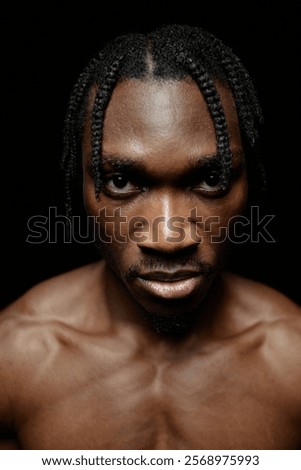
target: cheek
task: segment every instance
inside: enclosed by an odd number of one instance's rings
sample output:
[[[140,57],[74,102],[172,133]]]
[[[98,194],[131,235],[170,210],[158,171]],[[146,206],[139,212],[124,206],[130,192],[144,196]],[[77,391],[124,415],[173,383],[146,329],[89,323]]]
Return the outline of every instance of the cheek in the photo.
[[[248,185],[246,177],[242,177],[239,181],[235,183],[230,192],[223,198],[212,200],[203,208],[203,215],[202,234],[204,243],[210,251],[217,251],[221,250],[225,243],[230,240],[229,234],[231,230],[231,224],[234,219],[244,213],[247,204],[248,196]]]
[[[245,210],[247,205],[248,197],[248,182],[246,172],[244,172],[240,179],[235,183],[230,193],[227,198],[226,214],[229,218],[237,215],[241,215]]]
[[[108,201],[106,197],[101,195],[98,201],[95,196],[94,186],[91,182],[84,184],[84,198],[86,211],[90,221],[90,226],[93,227],[93,237],[99,250],[104,258],[110,259],[116,265],[128,264],[132,257],[137,254],[138,248],[129,235],[129,221],[131,221],[131,205],[121,206],[119,201]]]

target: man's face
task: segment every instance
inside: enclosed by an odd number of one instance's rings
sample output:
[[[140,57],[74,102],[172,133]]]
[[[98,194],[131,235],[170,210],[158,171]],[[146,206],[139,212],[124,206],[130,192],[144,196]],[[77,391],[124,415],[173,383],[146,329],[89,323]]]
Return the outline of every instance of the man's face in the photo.
[[[227,245],[225,230],[231,217],[241,213],[246,203],[247,183],[244,159],[236,111],[231,93],[225,86],[217,85],[226,116],[233,158],[231,178],[227,190],[221,185],[219,161],[216,156],[217,149],[214,127],[204,99],[197,86],[192,80],[144,80],[130,79],[119,83],[114,90],[106,112],[104,123],[102,157],[104,182],[99,201],[95,197],[95,188],[91,173],[91,136],[89,115],[95,94],[92,90],[83,140],[84,172],[84,198],[88,214],[96,217],[98,244],[109,268],[117,275],[116,280],[124,285],[130,298],[137,302],[143,310],[152,314],[189,313],[195,311],[204,298],[214,278],[221,268]]]

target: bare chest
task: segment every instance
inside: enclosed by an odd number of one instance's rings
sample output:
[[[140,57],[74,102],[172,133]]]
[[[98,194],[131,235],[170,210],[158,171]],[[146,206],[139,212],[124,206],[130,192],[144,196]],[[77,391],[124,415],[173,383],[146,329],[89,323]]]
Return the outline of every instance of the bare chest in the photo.
[[[63,361],[50,369],[48,373],[37,382],[19,425],[18,440],[21,448],[30,449],[273,449],[298,448],[299,440],[298,431],[279,400],[278,392],[269,382],[269,372],[263,367],[251,367],[253,360],[215,355],[209,358],[198,355],[191,358],[159,363],[142,357],[121,358],[117,355],[109,354],[103,364],[85,358],[78,361]]]

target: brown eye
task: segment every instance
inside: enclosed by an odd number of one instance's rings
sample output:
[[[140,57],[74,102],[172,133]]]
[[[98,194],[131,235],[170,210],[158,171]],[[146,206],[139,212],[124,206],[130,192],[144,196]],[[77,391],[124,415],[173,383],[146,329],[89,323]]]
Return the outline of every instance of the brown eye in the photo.
[[[112,183],[116,188],[121,189],[125,188],[126,187],[128,183],[128,179],[122,175],[118,175],[111,178]]]
[[[221,175],[219,171],[211,170],[212,171],[207,171],[203,173],[199,179],[198,184],[194,185],[193,190],[197,192],[206,197],[220,197],[227,193],[229,189],[229,185],[222,184],[222,180]]]
[[[207,186],[211,187],[215,187],[220,185],[221,181],[219,174],[215,171],[213,171],[208,174],[208,176],[207,174],[203,181]]]
[[[199,190],[203,190],[208,192],[212,192],[221,190],[221,180],[220,173],[217,171],[209,171],[202,175],[202,176],[199,181],[199,183],[195,185],[194,189]]]
[[[105,178],[103,187],[104,191],[110,196],[115,197],[130,196],[137,192],[141,191],[135,184],[130,181],[128,177],[120,173],[113,174],[109,175]]]

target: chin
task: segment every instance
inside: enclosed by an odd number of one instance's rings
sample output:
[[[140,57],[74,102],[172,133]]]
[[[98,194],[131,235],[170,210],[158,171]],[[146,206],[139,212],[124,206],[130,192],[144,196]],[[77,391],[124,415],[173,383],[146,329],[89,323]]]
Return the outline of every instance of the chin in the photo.
[[[208,295],[212,282],[210,282],[196,294],[188,298],[169,300],[165,300],[149,301],[141,301],[141,297],[138,302],[142,314],[146,321],[156,333],[171,336],[184,336],[194,328],[196,324],[205,312],[206,306],[209,299]]]
[[[201,312],[197,310],[192,311],[188,312],[174,312],[162,313],[157,311],[153,312],[142,310],[142,314],[144,318],[149,325],[152,330],[161,335],[179,336],[183,336],[193,328],[201,314]]]

